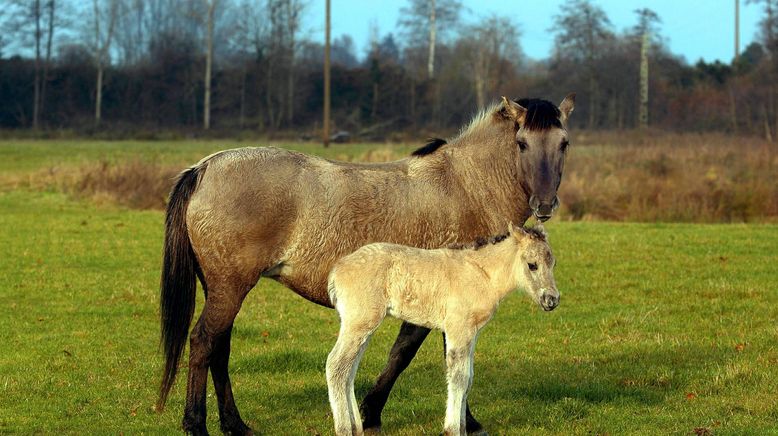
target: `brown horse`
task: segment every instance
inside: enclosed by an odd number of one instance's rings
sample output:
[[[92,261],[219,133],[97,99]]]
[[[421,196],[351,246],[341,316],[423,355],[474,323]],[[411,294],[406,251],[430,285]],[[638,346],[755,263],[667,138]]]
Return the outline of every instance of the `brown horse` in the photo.
[[[336,260],[370,242],[388,242],[424,248],[436,248],[506,231],[506,222],[524,223],[532,213],[541,221],[548,219],[558,205],[556,194],[561,178],[568,141],[566,123],[575,103],[572,93],[557,107],[548,101],[534,99],[506,100],[482,112],[452,141],[435,140],[403,160],[382,164],[354,164],[337,162],[272,147],[228,150],[210,156],[181,173],[171,193],[167,214],[161,290],[161,325],[165,364],[158,406],[161,410],[173,383],[195,309],[196,276],[206,293],[205,305],[190,335],[190,355],[183,429],[194,434],[207,434],[205,401],[207,373],[210,367],[219,407],[221,430],[236,434],[252,433],[240,417],[233,397],[228,371],[232,325],[245,297],[262,276],[273,278],[311,301],[332,308],[327,291],[327,276]],[[380,414],[393,383],[413,357],[430,330],[405,323],[393,348],[386,368],[362,405],[366,429],[380,427]],[[468,413],[467,431],[480,430],[480,424]]]

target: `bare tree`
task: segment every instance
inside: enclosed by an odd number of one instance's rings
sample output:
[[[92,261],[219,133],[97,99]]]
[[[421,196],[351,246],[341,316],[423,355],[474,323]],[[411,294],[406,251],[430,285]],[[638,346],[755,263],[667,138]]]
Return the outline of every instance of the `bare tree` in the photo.
[[[207,131],[210,127],[211,91],[211,80],[213,59],[214,23],[214,12],[219,2],[218,0],[203,0],[207,9],[206,18],[206,25],[205,44],[206,48],[205,59],[204,94],[203,123],[203,128]]]
[[[118,14],[118,0],[93,0],[93,36],[92,47],[95,65],[97,70],[95,102],[95,124],[99,126],[102,116],[102,98],[104,69],[109,59],[109,51]]]
[[[522,57],[519,41],[519,32],[515,25],[507,18],[494,15],[483,19],[468,29],[466,35],[460,43],[465,44],[468,55],[477,105],[479,109],[483,109],[488,99],[500,88],[508,68],[515,69]]]
[[[414,46],[427,45],[427,53],[426,70],[428,79],[432,79],[435,74],[435,62],[436,46],[441,36],[445,36],[447,32],[454,30],[459,22],[462,6],[460,0],[409,0],[410,4],[400,10],[400,18],[397,25],[402,29],[407,45]]]
[[[613,34],[610,30],[611,23],[602,8],[593,4],[588,0],[575,0],[564,5],[560,14],[554,17],[554,26],[549,30],[556,33],[556,51],[555,55],[574,59],[583,64],[588,80],[588,127],[593,128],[597,119],[598,111],[597,107],[600,103],[597,67],[597,61],[605,53],[602,49],[606,43],[613,38]]]
[[[646,8],[634,10],[638,17],[638,23],[634,30],[635,37],[640,39],[640,80],[639,97],[638,124],[640,128],[647,128],[649,120],[649,66],[648,62],[649,52],[652,36],[658,34],[656,27],[661,21],[658,15],[653,11]]]
[[[34,58],[32,128],[37,129],[40,123],[40,119],[44,109],[45,95],[52,55],[54,35],[56,30],[60,24],[56,0],[16,0],[9,3],[10,8],[5,8],[2,13],[9,15],[7,25],[9,33],[17,37],[23,45],[31,44]]]
[[[762,111],[763,115],[763,121],[765,132],[765,137],[772,141],[774,134],[778,134],[778,89],[775,84],[778,79],[778,0],[749,0],[748,3],[760,4],[763,9],[763,16],[760,22],[760,30],[762,42],[769,55],[769,60],[767,76],[769,83]],[[771,128],[771,118],[774,120]]]

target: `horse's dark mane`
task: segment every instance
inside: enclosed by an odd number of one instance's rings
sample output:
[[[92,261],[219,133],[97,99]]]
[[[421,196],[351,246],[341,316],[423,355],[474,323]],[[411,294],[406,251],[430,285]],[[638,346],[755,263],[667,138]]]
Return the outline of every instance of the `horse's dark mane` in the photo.
[[[425,156],[433,153],[448,142],[444,139],[438,138],[430,138],[428,143],[412,152],[411,156]]]
[[[546,100],[534,98],[523,98],[515,101],[527,110],[523,127],[528,130],[533,131],[545,130],[553,127],[562,128],[560,118],[561,114],[558,108],[552,103]]]
[[[467,243],[456,243],[448,245],[447,248],[457,250],[463,250],[468,249],[477,250],[487,245],[493,245],[503,241],[509,237],[508,233],[494,236],[487,238],[482,237],[478,238],[474,241]]]

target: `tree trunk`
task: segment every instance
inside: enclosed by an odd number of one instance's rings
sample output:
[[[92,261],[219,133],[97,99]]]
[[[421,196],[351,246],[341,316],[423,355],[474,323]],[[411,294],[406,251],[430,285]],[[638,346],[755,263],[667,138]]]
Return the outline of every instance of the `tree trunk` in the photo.
[[[48,25],[48,30],[45,61],[43,68],[43,74],[41,82],[41,87],[39,103],[39,116],[44,114],[46,89],[47,86],[49,69],[51,58],[52,46],[54,30],[54,26],[55,10],[56,4],[55,0],[49,0],[48,5],[49,10]]]
[[[95,115],[95,126],[99,125],[101,121],[102,90],[103,82],[103,70],[102,61],[98,60],[97,72],[96,87]]]
[[[34,74],[33,116],[32,123],[33,129],[37,130],[39,125],[40,100],[41,86],[41,47],[41,22],[42,16],[40,0],[34,0],[33,6],[33,11],[35,23],[35,51]]]
[[[325,41],[324,64],[324,87],[323,134],[323,146],[328,148],[330,140],[330,110],[331,106],[330,95],[331,90],[330,87],[330,63],[331,47],[330,43],[331,31],[331,18],[330,14],[331,8],[331,0],[326,0],[325,29]]]
[[[212,0],[206,4],[208,8],[207,14],[206,33],[206,59],[204,83],[204,96],[203,119],[203,126],[204,130],[208,130],[210,127],[210,114],[211,92],[211,77],[212,71],[213,49],[214,14],[217,0]]]
[[[245,123],[245,116],[246,94],[246,83],[247,73],[246,68],[244,63],[241,69],[240,108],[239,117],[239,126],[241,130],[244,129]]]
[[[640,95],[639,118],[639,127],[645,130],[648,126],[648,114],[649,94],[648,96],[649,78],[648,51],[649,43],[649,34],[646,30],[643,34],[641,48],[640,77]]]
[[[434,74],[434,65],[436,42],[436,4],[435,0],[429,0],[430,9],[429,24],[429,42],[428,65],[428,78],[433,80]]]

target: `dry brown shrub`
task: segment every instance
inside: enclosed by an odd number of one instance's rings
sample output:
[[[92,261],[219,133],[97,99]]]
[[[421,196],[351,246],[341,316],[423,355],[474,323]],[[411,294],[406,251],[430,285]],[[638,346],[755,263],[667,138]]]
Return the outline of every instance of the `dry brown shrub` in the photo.
[[[584,220],[733,222],[778,220],[778,147],[755,138],[728,137],[724,135],[670,134],[655,132],[590,133],[582,132],[574,135],[559,194],[562,205],[559,215],[561,219]],[[140,209],[163,209],[175,176],[184,166],[165,166],[140,160],[113,163],[101,162],[74,168],[53,168],[4,183],[36,189],[53,189],[98,202],[112,203]],[[403,157],[406,153],[390,146],[380,146],[364,153],[355,159],[345,155],[343,160],[383,162]]]
[[[561,216],[570,219],[599,219],[633,221],[670,221],[741,222],[759,220],[773,220],[778,218],[778,186],[775,179],[778,174],[778,148],[758,139],[719,135],[667,134],[629,132],[621,135],[611,133],[581,134],[571,152],[559,194],[562,202]]]
[[[99,204],[116,204],[137,209],[164,209],[168,194],[172,186],[174,177],[182,169],[172,166],[164,166],[140,160],[131,160],[117,163],[103,161],[78,167],[52,167],[29,176],[25,180],[16,180],[16,185],[36,189],[45,189],[61,191],[79,198],[85,198]]]

